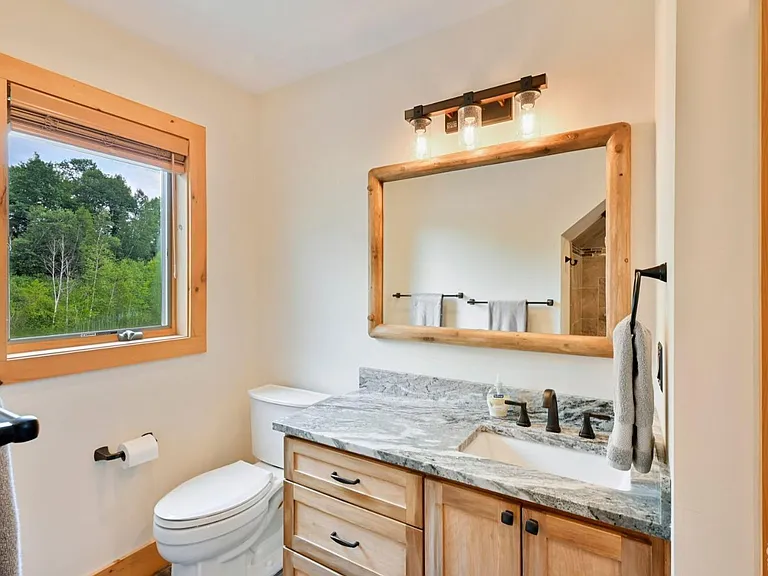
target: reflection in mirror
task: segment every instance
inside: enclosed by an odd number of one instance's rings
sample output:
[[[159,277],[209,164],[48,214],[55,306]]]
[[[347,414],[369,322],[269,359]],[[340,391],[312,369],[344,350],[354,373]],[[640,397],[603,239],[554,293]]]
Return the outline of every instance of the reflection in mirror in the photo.
[[[606,204],[606,163],[604,147],[386,183],[384,189],[384,323],[519,332],[606,336]]]

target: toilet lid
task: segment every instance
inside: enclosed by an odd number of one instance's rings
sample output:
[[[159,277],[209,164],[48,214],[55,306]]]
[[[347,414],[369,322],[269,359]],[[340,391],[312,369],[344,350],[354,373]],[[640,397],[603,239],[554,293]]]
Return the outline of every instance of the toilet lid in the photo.
[[[218,469],[205,473],[182,484],[169,493],[156,504],[154,511],[155,517],[166,525],[173,524],[196,525],[204,524],[203,520],[220,520],[247,509],[264,499],[270,489],[274,475],[269,471],[242,461],[238,461]]]

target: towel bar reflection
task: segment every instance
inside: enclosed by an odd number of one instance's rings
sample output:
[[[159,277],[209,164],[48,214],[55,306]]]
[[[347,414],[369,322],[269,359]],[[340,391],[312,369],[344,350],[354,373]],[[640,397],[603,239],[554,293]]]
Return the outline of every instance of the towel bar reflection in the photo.
[[[442,294],[442,298],[451,298],[464,299],[465,295],[463,292],[459,292],[456,294]],[[409,298],[413,296],[410,294],[404,294],[399,292],[392,295],[392,297],[397,299],[404,298]]]
[[[544,305],[550,307],[554,306],[554,299],[549,299],[545,301],[526,301],[526,306],[535,305]],[[478,301],[474,299],[467,300],[467,304],[471,305],[475,305],[488,304],[488,301]]]

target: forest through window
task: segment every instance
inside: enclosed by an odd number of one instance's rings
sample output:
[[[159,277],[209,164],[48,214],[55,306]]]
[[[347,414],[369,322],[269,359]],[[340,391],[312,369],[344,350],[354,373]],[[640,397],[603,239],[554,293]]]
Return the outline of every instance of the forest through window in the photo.
[[[162,169],[11,131],[9,138],[9,335],[11,339],[88,334],[168,325],[170,174]]]

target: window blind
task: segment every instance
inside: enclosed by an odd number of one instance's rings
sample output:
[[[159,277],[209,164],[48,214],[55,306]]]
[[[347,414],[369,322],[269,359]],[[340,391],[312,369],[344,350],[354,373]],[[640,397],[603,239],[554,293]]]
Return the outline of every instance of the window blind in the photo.
[[[11,129],[29,134],[159,167],[169,171],[184,172],[189,149],[189,142],[183,138],[90,108],[11,83],[10,87],[9,118]]]

